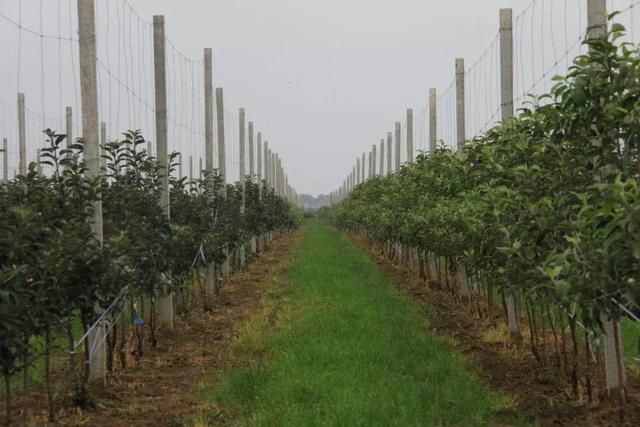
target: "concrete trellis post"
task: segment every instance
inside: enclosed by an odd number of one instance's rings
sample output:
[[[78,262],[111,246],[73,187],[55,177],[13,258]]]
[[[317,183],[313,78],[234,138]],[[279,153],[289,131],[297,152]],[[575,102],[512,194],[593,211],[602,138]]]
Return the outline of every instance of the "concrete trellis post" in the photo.
[[[272,177],[273,187],[275,191],[276,195],[279,195],[278,171],[279,162],[278,161],[278,154],[274,152],[272,154]]]
[[[153,18],[154,50],[155,103],[156,150],[156,155],[157,159],[162,166],[160,176],[160,204],[166,216],[170,218],[170,212],[168,182],[168,132],[167,109],[166,66],[165,43],[164,16],[156,14]]]
[[[258,144],[256,153],[258,158],[257,157],[258,163],[258,195],[262,201],[262,160],[266,155],[267,151],[265,145],[265,149],[263,154],[262,147],[262,132],[258,132]],[[264,240],[265,236],[258,236],[258,249],[257,247],[258,252],[262,252],[264,249]]]
[[[248,139],[249,161],[249,173],[251,180],[251,182],[255,182],[254,154],[254,139],[253,122],[249,120],[248,125]]]
[[[101,167],[101,171],[103,168],[106,172],[106,160],[103,156],[104,156],[106,152],[106,148],[105,147],[107,142],[106,129],[106,122],[102,121],[101,123],[100,121],[100,134],[101,156],[100,161]]]
[[[376,176],[376,171],[377,161],[376,156],[377,158],[376,151],[377,148],[375,144],[373,144],[372,147],[372,175],[375,176]]]
[[[225,139],[224,128],[224,113],[223,88],[216,88],[215,94],[216,100],[217,126],[218,148],[218,175],[220,176],[222,188],[221,191],[223,197],[227,198],[227,190],[226,186],[227,182],[226,169]],[[225,260],[222,266],[222,272],[224,280],[228,282],[230,275],[230,271],[229,250],[227,246],[224,249]]]
[[[406,131],[407,137],[407,163],[412,164],[414,160],[413,136],[413,109],[407,109],[407,126]]]
[[[65,115],[66,143],[66,147],[69,148],[69,147],[73,142],[73,125],[72,118],[73,116],[72,107],[68,106],[65,109]]]
[[[276,177],[276,183],[278,191],[279,196],[283,198],[283,175],[282,162],[280,157],[278,153],[276,156],[276,171],[275,169]]]
[[[375,176],[376,172],[376,166],[375,159],[374,155],[375,145],[372,145],[372,149],[369,153],[370,159],[369,164],[370,162],[370,168],[369,179],[371,179]]]
[[[241,215],[244,215],[245,207],[245,191],[246,169],[245,146],[245,112],[244,108],[239,108],[239,158],[240,162],[239,173],[239,177],[241,189],[242,199],[240,203],[240,211]],[[240,265],[244,265],[245,257],[245,246],[239,241]]]
[[[276,194],[281,197],[280,188],[280,157],[277,153],[273,153],[273,185],[276,190]]]
[[[25,112],[25,97],[23,93],[18,93],[18,127],[19,149],[19,158],[18,173],[22,175],[26,175],[27,170],[26,149],[26,135]]]
[[[390,175],[392,172],[392,133],[388,131],[387,136],[387,175]]]
[[[281,192],[281,196],[286,199],[287,194],[286,192],[287,184],[287,180],[284,168],[282,165],[282,161],[280,158],[280,178]]]
[[[213,172],[213,97],[212,74],[212,48],[204,48],[204,90],[205,134],[205,165],[207,173],[212,174]],[[202,164],[200,168],[202,171]]]
[[[513,49],[512,26],[512,14],[511,9],[502,9],[500,12],[500,36],[501,98],[501,116],[503,123],[512,120],[514,112],[513,107]],[[505,297],[507,312],[507,322],[510,333],[516,334],[520,333],[518,318],[518,312],[514,295],[508,292]]]
[[[263,174],[263,158],[264,160],[264,165],[265,177],[266,175],[266,169],[267,146],[268,144],[265,140],[264,152],[262,146],[262,136],[261,132],[258,132],[257,137],[257,174],[259,189],[259,196],[262,200]],[[258,246],[257,251],[262,252],[266,245],[266,235],[263,234],[262,236],[258,236]]]
[[[274,180],[274,185],[276,192],[277,196],[281,196],[280,174],[280,160],[279,155],[278,153],[274,153],[274,168],[273,172]]]
[[[512,120],[514,114],[513,73],[513,42],[512,9],[500,9],[500,70],[501,92],[501,118],[503,122],[508,122]]]
[[[455,62],[456,90],[456,144],[458,156],[463,154],[466,139],[465,120],[465,80],[464,58],[457,58]],[[460,264],[458,274],[460,281],[460,292],[463,297],[470,297],[471,293],[469,284],[466,275],[466,271],[464,266]]]
[[[272,149],[269,149],[269,168],[268,172],[269,180],[269,185],[271,190],[276,191],[275,176],[275,154]]]
[[[246,131],[245,122],[245,112],[244,108],[240,108],[239,111],[239,162],[239,178],[241,185],[244,183],[246,176],[246,162],[245,137],[245,129]]]
[[[205,48],[203,53],[204,59],[204,97],[205,153],[205,169],[203,169],[203,163],[202,158],[199,158],[199,178],[202,179],[205,175],[209,184],[213,182],[213,96],[212,71],[212,48]],[[205,282],[205,286],[210,294],[214,294],[217,289],[215,270],[215,262],[210,262],[207,266]],[[213,193],[208,194],[213,199]],[[206,169],[206,174],[202,173]]]
[[[69,149],[71,144],[73,144],[73,116],[72,107],[68,106],[65,109],[65,136],[66,134],[65,142],[66,148]],[[67,157],[71,157],[71,154],[68,154]]]
[[[279,154],[274,152],[273,155],[273,163],[272,161],[273,167],[272,174],[273,180],[273,184],[276,195],[280,195],[279,173]]]
[[[606,388],[608,394],[618,394],[623,397],[626,397],[627,378],[624,363],[624,351],[622,327],[619,320],[613,320],[602,313],[601,318],[604,334],[604,361]]]
[[[257,152],[256,150],[257,156],[257,181],[259,185],[260,190],[262,186],[262,160],[263,156],[262,151],[262,136],[261,132],[258,132],[257,135]]]
[[[254,146],[254,135],[253,122],[249,120],[248,125],[248,132],[249,154],[249,173],[251,182],[254,183],[256,182],[254,154],[255,153]],[[257,252],[257,247],[258,243],[257,241],[258,237],[253,235],[251,238],[251,253],[254,254]],[[260,150],[258,146],[258,152],[260,154]],[[259,180],[257,182],[260,186]],[[258,160],[260,155],[258,154]]]
[[[6,183],[8,182],[8,142],[6,137],[4,138],[3,139],[3,144],[2,148],[3,154],[3,182]]]
[[[87,166],[86,175],[90,178],[96,178],[100,176],[98,103],[95,19],[95,7],[94,0],[77,1],[79,48],[80,79],[82,126],[82,134],[85,146],[84,157]],[[106,364],[105,325],[101,324],[90,333],[87,342],[92,343],[100,343],[99,347],[91,349],[92,356],[89,362],[89,378],[93,381],[104,381],[106,374]],[[99,198],[94,205],[94,217],[92,221],[92,230],[94,237],[102,244],[103,240],[102,203]],[[22,154],[25,150],[24,141],[24,115],[23,115],[20,132],[21,136],[20,147],[22,163],[21,167],[26,169],[25,158]],[[24,96],[19,96],[20,100],[24,109]]]
[[[263,157],[262,171],[261,168],[260,162],[258,167],[259,172],[257,173],[260,175],[262,174],[266,190],[268,195],[268,181],[269,159],[270,153],[268,141],[264,142],[263,152],[259,152],[259,157]],[[267,248],[269,241],[269,233],[265,232],[261,238],[259,243],[261,252]],[[260,144],[262,135],[259,131],[258,136],[258,144]]]
[[[264,141],[264,180],[266,185],[268,186],[269,184],[269,160],[270,154],[269,145],[268,141]]]
[[[352,191],[358,184],[358,178],[357,167],[355,166],[353,166],[351,174],[352,176],[352,181],[353,185],[352,186]]]
[[[283,197],[285,196],[284,189],[284,170],[282,166],[282,159],[281,159],[278,154],[277,166],[278,164],[277,170],[279,193],[280,196]]]
[[[37,149],[36,150],[36,171],[38,175],[42,175],[41,153],[41,149],[39,148]]]
[[[284,174],[284,196],[286,200],[289,200],[289,192],[288,175],[286,174]]]
[[[587,0],[587,17],[588,21],[587,36],[588,39],[598,38],[606,36],[607,26],[607,17],[606,0]]]
[[[457,58],[455,62],[456,112],[456,145],[458,154],[462,154],[464,149],[466,137],[465,122],[465,80],[464,58]]]
[[[437,103],[436,88],[430,88],[429,91],[429,152],[433,153],[437,148]]]
[[[265,164],[267,168],[265,172],[267,179],[268,187],[270,191],[274,190],[273,175],[273,155],[271,147],[270,149],[269,147],[268,152],[267,159],[265,159]]]
[[[224,113],[223,88],[216,88],[215,94],[216,102],[217,124],[218,157],[218,174],[221,178],[223,187],[222,192],[224,197],[226,198],[226,185],[227,181],[226,170],[225,136],[224,129]]]
[[[603,313],[600,318],[603,326],[604,338],[603,346],[604,348],[604,361],[606,388],[608,394],[617,394],[622,397],[626,397],[627,378],[624,363],[624,339],[620,322],[611,318]],[[588,17],[587,39],[592,39],[606,37],[607,25],[607,17],[606,0],[587,0],[587,19]],[[601,140],[596,140],[591,143],[597,147],[601,146]]]
[[[165,31],[163,15],[154,15],[153,20],[154,50],[155,105],[156,149],[157,159],[161,167],[159,175],[160,183],[160,199],[159,203],[166,217],[170,220],[169,175],[168,144],[167,94],[166,79]],[[173,293],[162,293],[159,299],[158,311],[160,324],[173,331]]]
[[[380,176],[384,176],[384,153],[385,155],[384,146],[384,139],[380,139],[380,155],[379,170],[379,174]]]
[[[395,172],[398,172],[400,170],[401,162],[401,123],[396,121],[395,126]]]
[[[281,160],[278,153],[277,155],[276,153],[276,159],[275,166],[276,164],[275,173],[275,179],[277,191],[278,194],[281,198],[283,195],[282,180],[282,171]]]

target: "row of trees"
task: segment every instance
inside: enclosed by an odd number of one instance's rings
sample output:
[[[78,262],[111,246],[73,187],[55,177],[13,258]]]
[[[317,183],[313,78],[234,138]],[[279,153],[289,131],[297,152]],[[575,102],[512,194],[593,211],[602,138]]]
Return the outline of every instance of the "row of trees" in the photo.
[[[74,349],[79,329],[86,333],[102,310],[108,307],[127,284],[127,300],[130,305],[132,328],[137,328],[144,313],[144,301],[151,304],[149,323],[151,342],[155,345],[154,302],[157,296],[169,294],[188,295],[193,281],[194,256],[199,253],[207,254],[207,262],[223,262],[226,256],[253,236],[261,236],[269,232],[289,230],[297,226],[300,214],[291,205],[263,183],[258,184],[247,178],[244,182],[226,186],[214,172],[196,180],[170,178],[171,222],[159,207],[161,164],[145,150],[145,140],[138,131],[126,132],[123,139],[107,143],[103,148],[103,175],[95,180],[87,178],[81,141],[66,145],[65,136],[46,130],[49,146],[42,150],[41,165],[52,173],[39,174],[36,163],[30,164],[28,173],[0,186],[0,366],[4,378],[7,421],[11,415],[11,378],[22,371],[25,399],[28,385],[28,370],[41,355],[36,349],[43,349],[50,414],[54,414],[50,354],[53,340],[66,336],[74,387],[74,397],[81,400],[87,397],[88,368],[75,375]],[[103,201],[104,242],[95,241],[91,232],[94,204],[98,197]],[[116,328],[108,339],[111,365],[117,337]],[[138,336],[137,353],[142,354],[142,338]],[[121,352],[126,340],[123,326],[120,344]],[[85,345],[84,361],[89,361],[89,346]]]
[[[498,290],[506,300],[514,295],[518,311],[525,312],[531,334],[531,346],[537,358],[544,358],[539,340],[552,333],[556,341],[548,347],[571,376],[576,394],[579,387],[577,322],[586,327],[585,343],[601,331],[603,319],[618,320],[625,315],[622,305],[638,311],[640,304],[640,151],[640,56],[637,47],[619,41],[625,30],[620,24],[613,24],[607,38],[588,40],[589,52],[576,58],[566,77],[558,77],[550,93],[535,98],[513,121],[503,123],[469,142],[461,156],[444,146],[435,152],[419,154],[414,164],[408,164],[391,176],[373,178],[357,187],[329,213],[340,227],[363,232],[378,243],[393,242],[419,251],[425,270],[437,279],[434,266],[442,267],[444,284],[465,295],[469,281],[477,295],[485,295],[490,306]],[[565,345],[564,318],[568,321],[572,345]],[[594,348],[587,344],[585,362],[587,368]],[[586,389],[591,394],[589,371],[585,370]],[[621,345],[617,345],[617,363],[622,364]],[[573,361],[566,355],[573,349]],[[623,370],[620,381],[624,389]]]

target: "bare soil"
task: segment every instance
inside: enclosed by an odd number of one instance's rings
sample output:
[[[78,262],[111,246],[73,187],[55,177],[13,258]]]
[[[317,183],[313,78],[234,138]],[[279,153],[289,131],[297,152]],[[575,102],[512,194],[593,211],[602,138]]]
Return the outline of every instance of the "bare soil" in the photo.
[[[96,393],[95,409],[83,410],[77,408],[66,408],[57,422],[64,425],[115,426],[176,426],[191,424],[203,402],[198,395],[198,389],[203,383],[211,384],[220,372],[233,364],[231,348],[243,325],[251,315],[260,309],[261,300],[276,269],[289,258],[298,233],[283,235],[273,242],[268,250],[260,254],[243,270],[234,274],[216,298],[213,309],[209,312],[194,308],[188,319],[178,318],[173,333],[160,330],[157,349],[147,351],[137,367],[115,373],[109,378],[108,386]]]

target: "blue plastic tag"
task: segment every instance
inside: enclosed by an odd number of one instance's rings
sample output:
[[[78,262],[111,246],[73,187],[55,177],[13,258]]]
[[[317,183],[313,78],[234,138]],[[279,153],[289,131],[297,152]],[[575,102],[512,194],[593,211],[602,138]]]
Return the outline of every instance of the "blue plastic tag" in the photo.
[[[136,325],[140,325],[144,324],[144,320],[143,319],[139,317],[135,317],[133,320],[133,323]]]

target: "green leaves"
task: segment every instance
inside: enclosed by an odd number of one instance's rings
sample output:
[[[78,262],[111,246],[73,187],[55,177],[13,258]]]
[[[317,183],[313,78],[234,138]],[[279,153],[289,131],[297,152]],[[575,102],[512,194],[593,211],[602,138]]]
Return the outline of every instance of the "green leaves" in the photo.
[[[68,323],[73,316],[80,316],[85,325],[94,319],[96,306],[107,307],[126,283],[132,296],[144,294],[155,295],[177,290],[185,283],[191,271],[193,258],[202,244],[208,260],[221,262],[224,258],[223,245],[232,250],[251,236],[277,229],[289,229],[298,225],[299,217],[293,208],[271,190],[249,181],[227,186],[227,198],[222,197],[222,180],[215,174],[205,174],[205,179],[192,182],[171,178],[171,224],[160,206],[160,177],[163,166],[144,149],[146,141],[138,130],[123,133],[123,139],[105,143],[103,176],[95,179],[85,176],[86,166],[82,159],[82,140],[64,147],[65,137],[47,128],[48,147],[42,149],[40,164],[47,166],[46,176],[39,175],[33,162],[27,174],[0,186],[0,368],[8,375],[21,368],[15,362],[29,338]],[[104,234],[104,245],[92,237],[91,224],[94,203],[100,195],[102,201]],[[244,197],[244,213],[240,209]],[[174,164],[175,152],[170,158]]]
[[[533,296],[548,299],[551,294],[555,301],[564,305],[576,304],[583,313],[600,312],[619,316],[619,310],[610,300],[623,296],[640,305],[640,291],[636,284],[640,279],[640,194],[637,183],[640,169],[640,56],[637,48],[617,41],[624,31],[623,25],[612,23],[608,38],[589,40],[589,52],[576,59],[567,76],[558,76],[550,93],[531,97],[531,102],[511,123],[503,123],[470,141],[461,160],[453,151],[444,149],[418,155],[415,163],[390,176],[373,179],[359,185],[330,215],[341,227],[363,231],[380,241],[392,240],[412,245],[453,261],[462,262],[481,277],[481,281],[505,289],[521,289]]]

